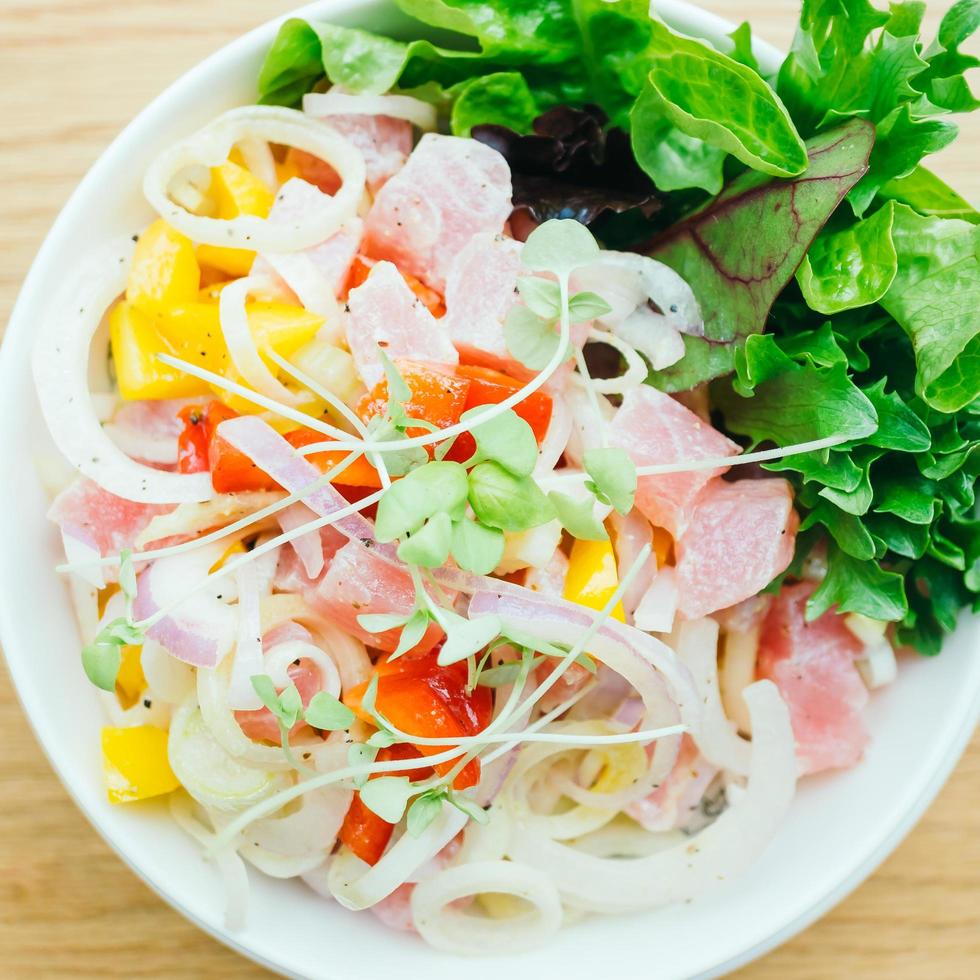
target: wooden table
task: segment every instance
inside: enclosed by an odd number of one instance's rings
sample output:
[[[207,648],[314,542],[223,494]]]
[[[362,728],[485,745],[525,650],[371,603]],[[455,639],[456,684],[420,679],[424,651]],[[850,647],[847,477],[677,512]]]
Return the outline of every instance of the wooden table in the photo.
[[[0,326],[6,323],[21,280],[51,222],[84,171],[128,120],[167,84],[207,54],[263,20],[297,5],[300,0],[125,0],[0,0],[0,172],[4,185],[0,213]],[[258,977],[266,974],[198,931],[151,893],[104,845],[67,797],[36,744],[5,675],[0,679],[0,977]],[[818,925],[739,975],[746,980],[821,980],[842,977],[971,980],[980,974],[980,833],[980,736],[925,819],[880,871]],[[796,4],[787,0],[706,0],[703,5],[726,16],[751,19],[759,35],[785,47],[790,39]],[[980,127],[973,120],[957,145],[933,160],[935,168],[973,200],[980,198]]]

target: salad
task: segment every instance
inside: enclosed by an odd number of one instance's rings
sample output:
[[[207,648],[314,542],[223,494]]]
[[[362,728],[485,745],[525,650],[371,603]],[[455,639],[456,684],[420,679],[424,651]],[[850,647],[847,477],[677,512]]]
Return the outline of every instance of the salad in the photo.
[[[776,833],[801,777],[858,765],[871,736],[861,715],[874,690],[896,679],[898,651],[934,656],[962,610],[980,606],[980,532],[974,499],[980,464],[978,213],[920,162],[957,135],[951,116],[977,107],[963,73],[979,63],[960,48],[980,22],[979,0],[955,2],[931,42],[918,37],[925,5],[805,0],[793,49],[775,76],[760,70],[745,23],[719,48],[672,31],[638,0],[397,0],[440,45],[292,18],[284,23],[258,75],[258,104],[231,109],[156,158],[142,184],[157,217],[127,240],[96,244],[80,263],[61,316],[40,325],[33,367],[45,419],[70,473],[44,466],[83,642],[80,665],[106,704],[102,744],[109,801],[124,805],[160,797],[221,873],[232,927],[247,917],[248,865],[460,954],[537,946],[580,913],[646,910],[698,897],[743,871]]]

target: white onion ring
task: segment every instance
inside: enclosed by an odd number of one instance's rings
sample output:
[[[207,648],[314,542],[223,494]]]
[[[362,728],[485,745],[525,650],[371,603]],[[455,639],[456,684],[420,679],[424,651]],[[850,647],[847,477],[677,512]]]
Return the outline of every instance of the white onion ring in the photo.
[[[265,670],[278,687],[285,687],[292,683],[288,675],[288,666],[299,660],[307,659],[315,664],[320,675],[321,683],[320,690],[339,698],[342,690],[341,678],[335,662],[319,647],[314,644],[298,640],[290,640],[276,645],[265,654]]]
[[[614,333],[592,327],[589,332],[588,339],[593,342],[602,343],[615,349],[625,359],[627,368],[624,374],[613,378],[603,379],[592,378],[591,384],[595,391],[606,394],[622,394],[631,389],[638,387],[645,382],[649,372],[648,366],[636,349]]]
[[[717,668],[719,626],[713,619],[706,619],[684,622],[679,629],[676,649],[679,658],[690,670],[704,707],[703,726],[691,735],[701,754],[713,765],[741,776],[747,775],[751,769],[752,744],[739,736],[735,724],[725,714],[719,690]]]
[[[760,855],[775,833],[794,795],[797,768],[795,748],[788,710],[773,682],[759,681],[744,692],[753,718],[754,748],[748,786],[743,798],[697,835],[649,857],[635,860],[600,859],[518,828],[511,839],[509,855],[550,875],[565,902],[584,909],[607,913],[645,910],[690,899],[743,871]]]
[[[332,895],[344,907],[354,910],[365,909],[384,899],[410,878],[418,869],[442,850],[459,832],[467,822],[467,816],[451,805],[444,803],[440,814],[417,838],[405,833],[396,841],[373,867],[366,865],[345,848],[334,857],[328,873],[328,881]]]
[[[484,861],[451,867],[418,884],[412,893],[411,905],[415,926],[424,939],[432,946],[459,955],[509,955],[525,951],[545,943],[561,926],[563,912],[558,892],[548,877],[530,867],[508,861]],[[528,914],[500,919],[473,916],[452,908],[453,902],[482,893],[510,894],[534,906]]]
[[[316,118],[322,118],[334,115],[377,115],[406,120],[424,132],[436,131],[438,120],[436,108],[430,104],[406,95],[360,95],[338,91],[334,88],[325,93],[306,93],[303,98],[303,112]]]
[[[142,646],[140,659],[143,672],[152,698],[174,704],[182,702],[194,687],[195,679],[193,667],[173,657],[158,643],[151,638],[146,637]]]
[[[328,238],[356,213],[365,188],[366,172],[363,157],[356,147],[330,127],[295,110],[270,106],[246,106],[230,110],[202,129],[157,157],[147,172],[143,184],[144,194],[155,210],[177,230],[199,243],[265,252],[293,252],[318,244]],[[242,215],[228,220],[192,215],[169,199],[167,189],[173,176],[185,168],[197,164],[216,166],[223,162],[234,145],[251,138],[291,146],[309,153],[329,163],[342,179],[342,186],[332,198],[324,194],[322,204],[299,223],[287,227],[253,215]]]
[[[194,538],[206,531],[232,523],[268,506],[280,500],[285,496],[283,492],[247,491],[233,494],[216,494],[207,502],[179,504],[173,511],[155,516],[135,540],[135,548],[141,549],[147,545],[166,538],[181,537]]]
[[[564,397],[555,391],[552,395],[552,413],[549,426],[539,448],[539,456],[533,474],[538,477],[551,473],[563,455],[572,431],[572,417]]]
[[[246,306],[248,296],[253,293],[267,293],[275,284],[265,278],[249,276],[229,283],[221,291],[219,301],[219,314],[222,333],[233,363],[245,383],[268,398],[293,406],[301,405],[306,399],[298,393],[289,390],[270,370],[261,358],[249,323]]]
[[[115,445],[101,426],[94,411],[88,383],[90,345],[107,309],[124,290],[134,243],[127,239],[98,247],[81,264],[77,277],[73,277],[50,315],[41,319],[33,354],[33,371],[42,412],[55,444],[72,466],[114,495],[142,503],[162,504],[207,501],[213,494],[209,473],[183,474],[161,471],[134,461]]]
[[[234,710],[259,710],[262,706],[262,701],[252,686],[251,678],[264,672],[264,664],[260,615],[260,601],[258,577],[253,563],[245,563],[235,573],[239,595],[237,637],[228,690],[228,707]]]
[[[275,159],[267,141],[255,138],[244,138],[237,145],[247,169],[270,190],[274,193],[279,185]]]

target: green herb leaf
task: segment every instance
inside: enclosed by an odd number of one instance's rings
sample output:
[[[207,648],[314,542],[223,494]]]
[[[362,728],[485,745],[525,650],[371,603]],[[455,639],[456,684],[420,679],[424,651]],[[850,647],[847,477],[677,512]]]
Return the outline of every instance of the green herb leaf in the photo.
[[[106,626],[96,638],[96,642],[108,640],[112,640],[122,644],[137,645],[142,645],[145,639],[143,631],[130,623],[124,618],[118,618]]]
[[[478,575],[488,575],[499,565],[504,553],[505,539],[503,532],[495,528],[487,527],[465,518],[454,524],[451,548],[452,555],[459,567]]]
[[[132,559],[132,553],[131,549],[123,549],[120,553],[119,582],[120,590],[126,598],[132,600],[136,598],[137,588],[137,582],[135,570]]]
[[[94,642],[83,647],[81,653],[82,666],[87,677],[92,684],[105,691],[114,692],[121,661],[121,645],[116,642]]]
[[[452,521],[447,513],[441,512],[432,516],[422,527],[400,543],[397,552],[399,558],[406,563],[426,568],[437,568],[443,565],[448,558],[452,534]]]
[[[581,499],[552,490],[548,496],[554,506],[557,517],[563,528],[577,539],[597,541],[608,540],[608,535],[602,523],[595,517],[594,510],[595,500],[591,497]]]
[[[531,426],[511,409],[496,415],[485,422],[479,422],[480,418],[493,412],[494,406],[483,405],[465,412],[461,420],[470,423],[472,435],[476,443],[477,449],[475,456],[467,462],[467,466],[488,460],[496,462],[518,477],[530,476],[538,460],[538,445]]]
[[[509,353],[530,371],[539,371],[548,366],[559,346],[560,338],[553,321],[544,319],[525,306],[518,305],[511,308],[506,317],[504,325],[504,338]]]
[[[407,831],[411,837],[420,837],[424,831],[428,828],[441,812],[446,796],[444,791],[431,790],[417,797],[409,808],[407,816]]]
[[[279,695],[279,711],[274,713],[288,730],[293,726],[302,714],[303,708],[301,697],[295,684],[289,684]]]
[[[374,763],[379,750],[375,747],[362,743],[353,743],[348,747],[347,758],[348,766],[352,768],[370,765]],[[369,777],[367,773],[352,779],[356,788],[361,788],[367,781]]]
[[[637,484],[637,477],[635,464],[625,450],[618,448],[600,448],[589,450],[585,453],[583,461],[585,470],[593,480],[590,488],[603,503],[609,504],[624,516],[632,510]]]
[[[379,678],[377,672],[372,672],[370,679],[361,700],[361,706],[363,711],[369,715],[373,715],[375,712],[376,701]]]
[[[432,461],[408,474],[389,488],[379,502],[375,527],[376,537],[383,544],[418,530],[426,520],[438,513],[451,513],[466,500],[468,487],[466,470],[459,464],[446,461]]]
[[[378,729],[368,740],[366,744],[379,749],[389,747],[395,743],[396,739],[392,733],[384,729]]]
[[[460,616],[448,610],[443,610],[440,621],[446,632],[446,639],[438,655],[438,665],[444,667],[466,659],[484,649],[499,635],[501,626],[498,617],[492,615],[482,616],[471,620]]]
[[[570,298],[569,305],[570,319],[572,323],[583,323],[609,314],[613,310],[608,302],[596,293],[586,291],[574,295]]]
[[[457,809],[464,813],[471,819],[478,823],[486,825],[489,821],[489,815],[487,811],[474,800],[466,796],[451,792],[448,796],[448,801]]]
[[[409,800],[415,791],[408,777],[400,776],[380,776],[366,782],[360,791],[361,801],[366,807],[386,822],[396,824],[401,820]]]
[[[676,34],[660,22],[654,20],[648,53],[650,66],[645,94],[659,105],[662,115],[683,132],[729,153],[756,170],[779,177],[796,177],[807,169],[806,149],[782,102],[755,71],[714,50],[702,42]]]
[[[429,623],[431,618],[425,609],[416,609],[409,618],[398,640],[398,644],[388,659],[395,660],[410,650],[414,650],[418,646],[429,627]]]
[[[521,256],[522,263],[527,269],[537,272],[552,272],[560,278],[567,276],[573,271],[593,262],[599,256],[599,247],[594,237],[585,226],[572,219],[553,219],[543,223],[530,234],[525,243]]]
[[[561,301],[560,288],[557,282],[536,276],[523,276],[518,279],[517,286],[519,294],[528,308],[538,316],[550,320],[555,320],[561,315]]]
[[[379,634],[405,625],[409,620],[411,616],[398,614],[360,614],[357,618],[358,625],[368,633]]]
[[[735,45],[730,57],[761,75],[760,67],[753,51],[753,47],[751,25],[747,22],[743,22],[732,32],[728,36]]]
[[[322,690],[312,697],[303,714],[305,721],[313,727],[325,731],[347,730],[352,725],[355,719],[354,713],[334,696],[328,692]]]
[[[882,187],[879,193],[882,198],[906,204],[922,215],[943,218],[954,218],[968,221],[973,224],[980,224],[980,214],[960,195],[927,169],[920,165],[908,176],[891,181]]]
[[[531,477],[517,477],[496,462],[486,462],[474,467],[469,474],[469,502],[480,522],[486,526],[504,531],[520,532],[550,522],[555,516],[553,506]]]

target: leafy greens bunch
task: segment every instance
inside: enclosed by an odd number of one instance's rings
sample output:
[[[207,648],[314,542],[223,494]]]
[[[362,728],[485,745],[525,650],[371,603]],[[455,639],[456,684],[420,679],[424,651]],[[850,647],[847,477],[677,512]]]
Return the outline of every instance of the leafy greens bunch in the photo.
[[[980,595],[980,529],[976,519],[975,488],[980,467],[980,283],[977,212],[920,163],[925,156],[947,146],[958,133],[949,116],[978,108],[965,74],[980,63],[961,49],[980,24],[980,0],[958,0],[945,15],[935,40],[920,39],[925,3],[903,0],[881,10],[870,0],[804,0],[791,52],[775,77],[764,77],[754,56],[748,24],[732,33],[726,54],[650,19],[645,0],[396,0],[402,11],[437,30],[445,43],[404,42],[352,29],[294,20],[285,23],[260,75],[261,100],[291,105],[325,79],[355,92],[409,91],[441,106],[451,131],[462,136],[483,123],[529,134],[538,115],[557,106],[600,106],[612,125],[628,131],[633,154],[662,197],[659,233],[642,249],[684,276],[704,313],[704,337],[684,337],[686,356],[648,381],[670,393],[707,383],[726,429],[757,444],[778,445],[846,434],[848,442],[834,449],[766,464],[793,480],[803,521],[795,570],[807,554],[826,554],[827,575],[809,603],[811,617],[832,606],[899,623],[899,637],[926,653],[936,652],[960,609]],[[551,337],[543,307],[538,321],[509,324],[525,354],[539,362]]]

